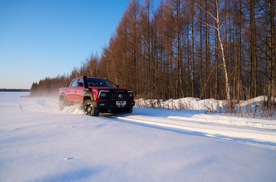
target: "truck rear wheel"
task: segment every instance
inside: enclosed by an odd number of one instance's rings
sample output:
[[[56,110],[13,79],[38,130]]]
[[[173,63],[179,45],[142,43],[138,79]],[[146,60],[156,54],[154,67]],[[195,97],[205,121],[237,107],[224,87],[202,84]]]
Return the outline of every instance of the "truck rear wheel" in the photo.
[[[99,114],[98,108],[93,107],[92,102],[91,100],[87,100],[84,102],[83,109],[85,114],[88,115],[94,116],[98,116]]]
[[[65,108],[66,104],[65,98],[62,96],[61,98],[60,96],[59,103],[60,110],[63,110]]]

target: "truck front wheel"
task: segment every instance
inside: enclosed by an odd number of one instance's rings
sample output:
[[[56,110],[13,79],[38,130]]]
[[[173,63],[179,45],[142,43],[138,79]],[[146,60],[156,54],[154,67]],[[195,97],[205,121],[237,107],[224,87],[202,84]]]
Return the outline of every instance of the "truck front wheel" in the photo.
[[[127,108],[126,111],[128,113],[132,113],[133,109],[133,107],[129,107],[131,108]]]
[[[99,114],[98,108],[93,107],[92,102],[91,100],[87,100],[84,102],[83,109],[85,114],[88,115],[94,116],[98,116]]]

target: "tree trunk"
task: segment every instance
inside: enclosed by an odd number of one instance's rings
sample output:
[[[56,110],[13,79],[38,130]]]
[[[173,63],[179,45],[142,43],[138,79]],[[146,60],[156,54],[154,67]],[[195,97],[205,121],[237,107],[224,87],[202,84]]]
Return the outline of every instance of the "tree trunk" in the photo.
[[[270,70],[270,88],[268,100],[268,103],[271,103],[271,96],[273,101],[275,100],[274,96],[275,80],[275,44],[274,23],[274,0],[270,0],[269,5],[269,30],[270,38],[269,42],[270,46],[270,64],[269,62]]]
[[[195,95],[195,82],[194,75],[195,77],[194,73],[195,75],[194,70],[194,58],[195,60],[194,51],[195,51],[194,46],[194,0],[192,2],[192,62],[191,69],[192,73],[191,77],[193,78],[191,78],[192,84],[192,97],[196,96]]]
[[[222,56],[223,64],[224,74],[225,78],[226,90],[228,105],[232,104],[231,103],[230,92],[229,82],[228,79],[228,75],[226,66],[226,62],[224,52],[224,47],[221,39],[220,32],[220,25],[219,20],[220,22],[219,15],[219,9],[218,0],[216,0],[216,13],[217,11],[216,15],[217,15],[216,19],[218,27],[217,26],[217,31],[220,44]]]
[[[203,77],[203,45],[202,47],[203,43],[202,26],[202,22],[200,21],[200,99],[202,99],[204,91],[203,86],[204,88]],[[201,21],[203,17],[203,14],[201,10],[200,13],[200,19]],[[200,6],[202,6],[202,0],[200,0]]]

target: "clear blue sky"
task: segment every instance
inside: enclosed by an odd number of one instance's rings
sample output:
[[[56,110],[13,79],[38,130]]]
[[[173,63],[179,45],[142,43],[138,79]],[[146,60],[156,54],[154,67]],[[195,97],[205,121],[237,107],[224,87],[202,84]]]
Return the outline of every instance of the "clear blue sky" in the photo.
[[[33,82],[37,82],[46,77],[54,77],[59,74],[70,73],[74,67],[80,67],[82,62],[94,52],[100,54],[105,44],[108,44],[109,39],[116,28],[128,4],[129,0],[0,0],[0,88],[30,88]],[[155,0],[155,7],[159,1]]]

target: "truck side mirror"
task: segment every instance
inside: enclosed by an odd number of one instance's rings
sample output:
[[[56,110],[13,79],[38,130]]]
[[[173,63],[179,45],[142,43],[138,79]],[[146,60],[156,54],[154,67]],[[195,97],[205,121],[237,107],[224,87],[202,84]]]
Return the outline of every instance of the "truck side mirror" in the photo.
[[[119,88],[119,85],[116,85],[117,88]]]
[[[81,82],[77,82],[76,86],[79,87],[83,87],[83,83]]]

